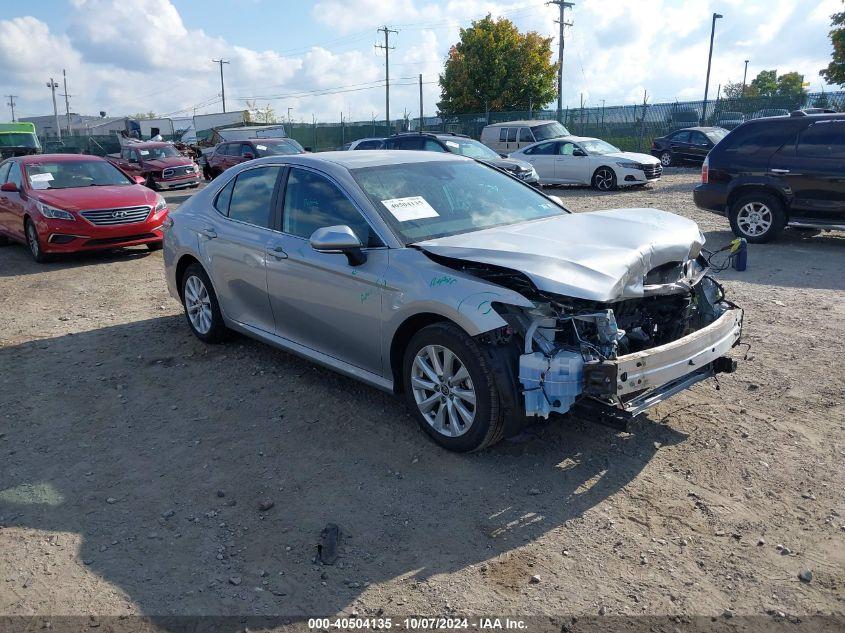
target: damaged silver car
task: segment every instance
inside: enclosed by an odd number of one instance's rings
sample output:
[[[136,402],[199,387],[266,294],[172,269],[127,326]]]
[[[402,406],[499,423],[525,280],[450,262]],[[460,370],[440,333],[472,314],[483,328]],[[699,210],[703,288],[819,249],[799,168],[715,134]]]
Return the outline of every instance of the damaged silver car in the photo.
[[[164,238],[166,277],[172,295],[183,303],[189,326],[202,341],[219,342],[231,328],[380,388],[403,394],[421,426],[438,444],[455,451],[479,450],[519,431],[531,418],[566,412],[589,403],[594,411],[634,415],[706,378],[735,369],[727,354],[740,340],[743,312],[725,298],[721,285],[710,277],[702,248],[705,241],[695,222],[656,209],[620,209],[571,215],[560,202],[504,173],[463,157],[439,153],[362,151],[267,157],[232,168],[170,215]]]

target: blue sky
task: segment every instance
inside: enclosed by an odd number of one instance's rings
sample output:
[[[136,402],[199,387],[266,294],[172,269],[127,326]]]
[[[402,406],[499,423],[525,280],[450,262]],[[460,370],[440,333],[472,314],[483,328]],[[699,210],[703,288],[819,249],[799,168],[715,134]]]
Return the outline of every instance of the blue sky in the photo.
[[[0,91],[17,95],[19,116],[50,114],[52,106],[46,80],[67,68],[72,111],[91,114],[104,110],[112,115],[152,110],[173,117],[220,110],[219,77],[211,58],[231,59],[225,70],[228,109],[245,108],[248,100],[300,120],[338,120],[341,112],[351,121],[384,117],[384,56],[372,46],[379,40],[378,26],[385,24],[398,30],[391,55],[391,115],[418,114],[417,73],[423,73],[426,114],[433,114],[439,93],[436,81],[450,45],[457,40],[459,28],[488,13],[512,19],[519,28],[556,36],[556,9],[536,0],[90,0],[4,0],[0,28]],[[646,89],[652,101],[702,98],[711,12],[717,11],[726,17],[718,22],[711,86],[742,79],[743,59],[750,59],[749,77],[762,69],[802,72],[814,91],[823,87],[818,72],[830,59],[829,15],[841,8],[840,0],[649,0],[576,0],[564,61],[564,100],[567,105],[578,105],[582,92],[588,105],[640,102]]]

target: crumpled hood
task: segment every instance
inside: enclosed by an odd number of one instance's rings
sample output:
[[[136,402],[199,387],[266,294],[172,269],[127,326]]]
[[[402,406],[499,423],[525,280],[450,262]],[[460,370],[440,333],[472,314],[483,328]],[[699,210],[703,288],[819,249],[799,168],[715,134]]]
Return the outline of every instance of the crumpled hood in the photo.
[[[644,278],[649,271],[668,262],[682,262],[697,255],[705,240],[696,223],[681,216],[651,208],[633,208],[571,214],[419,242],[415,245],[435,255],[493,265],[523,272],[540,290],[571,297],[606,302],[643,296]]]

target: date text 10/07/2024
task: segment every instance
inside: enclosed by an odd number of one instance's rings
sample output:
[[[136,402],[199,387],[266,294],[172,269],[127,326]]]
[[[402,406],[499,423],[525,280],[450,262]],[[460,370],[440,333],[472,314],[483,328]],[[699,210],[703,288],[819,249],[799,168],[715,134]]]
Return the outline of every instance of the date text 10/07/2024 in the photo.
[[[507,630],[524,630],[528,629],[526,621],[516,618],[480,617],[472,621],[467,618],[457,617],[405,617],[401,618],[379,617],[362,618],[358,617],[344,617],[342,618],[312,618],[308,620],[308,628],[312,630],[388,630],[392,629],[403,630],[461,630],[470,629],[486,631]]]

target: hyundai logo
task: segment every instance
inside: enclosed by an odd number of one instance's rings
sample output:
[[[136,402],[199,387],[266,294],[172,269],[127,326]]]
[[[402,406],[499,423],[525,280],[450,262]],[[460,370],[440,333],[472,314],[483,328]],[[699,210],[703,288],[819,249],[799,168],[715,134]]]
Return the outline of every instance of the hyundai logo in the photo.
[[[115,219],[119,219],[127,217],[128,213],[127,211],[123,210],[116,210],[112,213],[112,217]]]

